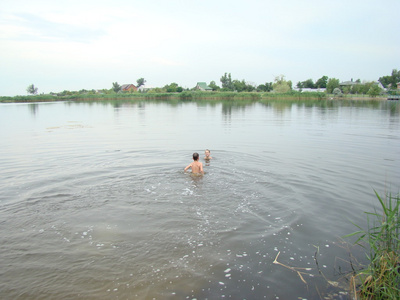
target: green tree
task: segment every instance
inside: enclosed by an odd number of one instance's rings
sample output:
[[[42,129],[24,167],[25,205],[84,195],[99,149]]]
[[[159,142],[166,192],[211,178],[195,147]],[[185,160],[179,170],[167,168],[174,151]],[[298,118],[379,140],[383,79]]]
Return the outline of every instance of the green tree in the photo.
[[[246,82],[246,91],[248,92],[252,92],[257,89],[256,88],[256,87],[254,83],[252,83]]]
[[[172,83],[168,85],[163,86],[165,87],[164,88],[167,92],[172,93],[179,92],[179,93],[183,91],[183,88],[177,85],[179,84],[175,83]]]
[[[280,75],[275,77],[274,82],[272,86],[274,91],[278,93],[286,93],[290,91],[292,87],[292,82],[290,81],[286,81],[284,75]]]
[[[343,86],[342,89],[343,94],[348,94],[352,92],[352,86]]]
[[[399,81],[400,83],[400,70],[394,69],[393,68],[391,75],[387,76],[383,76],[379,78],[379,80],[384,87],[387,88],[396,89],[396,86]]]
[[[368,93],[369,96],[374,97],[378,96],[382,91],[382,89],[376,84],[372,84],[367,93]]]
[[[166,91],[171,93],[172,92],[176,92],[176,90],[178,86],[178,84],[176,83],[172,83],[168,85],[166,85],[163,87],[167,90]]]
[[[237,80],[233,80],[232,85],[233,83],[233,89],[238,92],[242,92],[246,90],[246,84],[244,80],[241,81]]]
[[[153,88],[151,89],[146,93],[148,93],[152,94],[157,93],[165,93],[166,91],[166,89],[164,88]]]
[[[146,83],[146,80],[144,78],[140,78],[136,80],[137,84],[137,88],[141,87],[142,86]]]
[[[337,88],[339,88],[339,79],[333,78],[329,78],[328,82],[327,83],[327,87],[326,85],[327,92],[328,94],[332,94],[334,89]]]
[[[257,91],[264,92],[268,92],[272,91],[273,87],[272,89],[272,82],[269,83],[261,84],[257,87]]]
[[[220,89],[220,87],[216,85],[215,81],[211,81],[209,85],[207,85],[211,88],[212,88],[213,91],[216,91]]]
[[[329,76],[323,76],[317,80],[315,84],[316,87],[319,88],[325,88],[327,87],[328,77]]]
[[[355,84],[352,88],[352,94],[362,94],[363,92],[363,85],[361,84]]]
[[[56,94],[59,96],[69,96],[73,95],[73,92],[71,91],[66,90],[62,91],[63,92]]]
[[[32,84],[28,86],[26,90],[28,93],[33,95],[37,94],[38,90],[38,88],[33,85],[35,84]]]
[[[233,81],[232,83],[231,73],[227,74],[226,72],[220,79],[220,80],[222,84],[222,89],[226,91],[232,91],[234,90]]]
[[[391,87],[392,85],[392,80],[391,76],[381,76],[383,77],[379,77],[379,80],[384,87],[387,88]]]
[[[306,81],[302,82],[302,86],[305,88],[315,88],[315,85],[312,79],[307,79]]]
[[[117,93],[121,90],[121,86],[116,82],[114,82],[112,83],[113,87],[112,85],[112,90],[116,93]]]
[[[374,82],[367,82],[363,84],[362,83],[361,92],[364,94],[369,94],[369,91],[374,84]]]

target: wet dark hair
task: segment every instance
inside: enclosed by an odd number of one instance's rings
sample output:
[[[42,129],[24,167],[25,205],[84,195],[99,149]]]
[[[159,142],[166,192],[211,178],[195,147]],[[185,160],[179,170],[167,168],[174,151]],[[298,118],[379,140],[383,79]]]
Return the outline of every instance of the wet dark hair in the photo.
[[[196,151],[194,154],[193,152],[193,158],[194,160],[198,160],[199,159],[199,155]]]

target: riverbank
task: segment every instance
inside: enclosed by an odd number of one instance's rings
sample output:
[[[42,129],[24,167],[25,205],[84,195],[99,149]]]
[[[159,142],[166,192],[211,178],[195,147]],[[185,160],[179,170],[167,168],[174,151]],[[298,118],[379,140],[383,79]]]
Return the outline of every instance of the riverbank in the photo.
[[[328,94],[321,92],[302,92],[292,91],[288,93],[270,93],[244,92],[240,93],[234,92],[214,92],[186,91],[181,93],[125,93],[103,94],[80,94],[64,96],[50,95],[36,95],[5,97],[0,97],[0,103],[7,103],[41,102],[68,101],[87,101],[116,100],[180,100],[184,101],[199,100],[270,100],[268,99],[297,100],[312,99],[319,100],[325,99],[368,100],[387,100],[387,97],[371,97],[367,95],[344,95],[341,97],[336,97],[332,94]]]

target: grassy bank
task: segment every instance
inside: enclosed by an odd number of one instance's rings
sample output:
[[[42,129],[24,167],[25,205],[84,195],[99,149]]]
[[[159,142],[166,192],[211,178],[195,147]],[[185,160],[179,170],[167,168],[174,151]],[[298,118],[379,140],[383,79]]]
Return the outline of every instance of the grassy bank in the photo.
[[[334,95],[327,94],[323,92],[305,92],[291,91],[287,93],[279,93],[269,92],[265,93],[255,92],[243,92],[239,93],[235,92],[213,92],[191,91],[185,91],[181,93],[154,93],[150,92],[146,93],[122,93],[100,94],[80,94],[61,96],[44,94],[40,95],[17,96],[11,97],[0,97],[0,102],[4,103],[27,102],[63,101],[72,101],[77,100],[82,101],[89,100],[93,101],[98,100],[147,100],[181,100],[185,101],[208,100],[251,100],[255,101],[264,100],[297,100],[312,99],[316,100],[331,99],[335,99]],[[367,95],[345,95],[336,99],[345,100],[383,100],[387,97],[376,98],[372,98]]]
[[[187,91],[180,93],[124,93],[102,94],[80,94],[64,96],[46,95],[17,96],[11,97],[0,97],[0,102],[34,102],[49,101],[82,100],[119,100],[117,99],[126,100],[147,100],[145,99],[154,100],[236,100],[245,99],[258,100],[262,98],[263,94],[261,93],[246,93],[224,92],[196,92]]]
[[[324,93],[313,93],[309,92],[302,93],[294,91],[282,94],[280,93],[273,93],[243,92],[239,93],[235,92],[212,92],[190,91],[185,91],[181,93],[123,93],[101,94],[79,94],[63,96],[49,95],[34,95],[24,96],[4,97],[0,97],[0,102],[6,103],[17,102],[35,102],[52,101],[97,100],[116,100],[120,99],[131,100],[135,100],[139,99],[144,100],[148,99],[155,100],[207,100],[251,100],[284,99],[300,100],[301,99],[324,99],[328,96]]]
[[[372,213],[366,213],[368,221],[368,228],[367,231],[356,225],[359,230],[347,236],[358,236],[356,243],[363,247],[366,251],[366,255],[370,264],[360,272],[353,274],[351,281],[352,289],[356,298],[365,299],[400,299],[400,241],[399,237],[400,231],[400,196],[385,195],[384,199],[376,193],[378,199],[380,204],[380,210]]]

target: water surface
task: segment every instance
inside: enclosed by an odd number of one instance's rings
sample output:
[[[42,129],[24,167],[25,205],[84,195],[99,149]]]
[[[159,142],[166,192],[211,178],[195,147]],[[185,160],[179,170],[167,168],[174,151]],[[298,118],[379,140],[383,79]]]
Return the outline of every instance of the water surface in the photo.
[[[0,277],[0,293],[4,299],[281,299],[319,299],[319,294],[333,298],[346,291],[345,272],[349,271],[347,245],[341,243],[340,237],[357,229],[350,223],[365,224],[364,212],[379,207],[373,191],[398,193],[400,178],[400,108],[397,102],[354,102],[324,101],[302,102],[178,102],[123,101],[68,103],[0,104]],[[206,148],[211,149],[212,160],[208,163],[202,160],[206,174],[201,177],[182,172],[196,150],[202,157]],[[278,261],[286,266],[304,268],[303,281],[295,271],[273,262],[279,252]],[[351,249],[356,257],[364,257],[357,249]],[[327,280],[336,281],[340,287],[331,286]],[[318,266],[313,259],[317,250]]]

